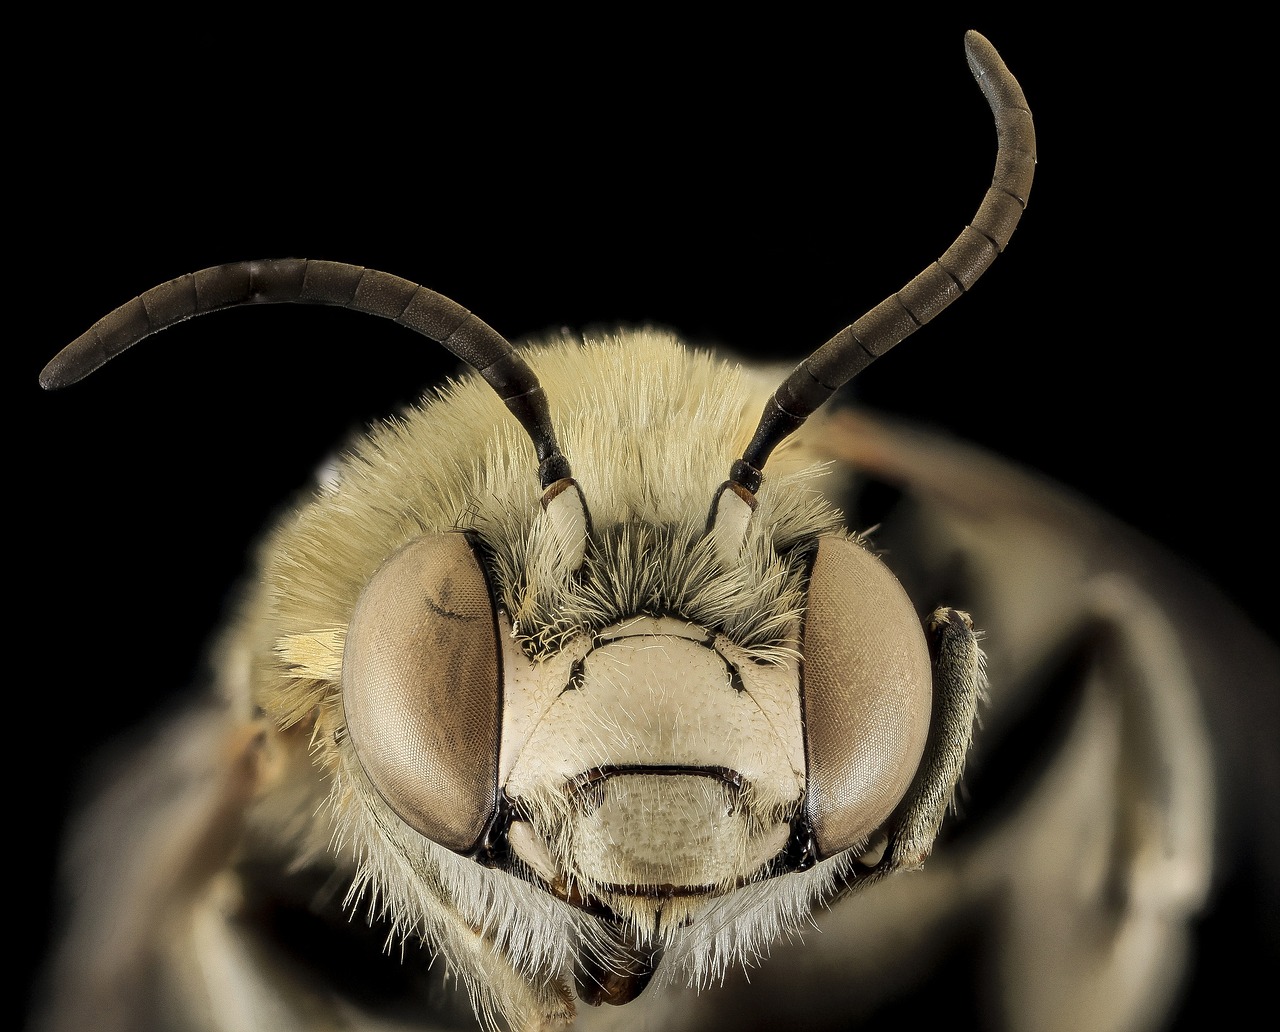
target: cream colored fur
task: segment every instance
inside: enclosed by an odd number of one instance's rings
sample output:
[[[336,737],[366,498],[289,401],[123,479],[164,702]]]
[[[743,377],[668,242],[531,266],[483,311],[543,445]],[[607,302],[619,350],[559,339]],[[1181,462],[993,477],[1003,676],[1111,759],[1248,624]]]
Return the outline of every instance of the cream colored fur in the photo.
[[[359,865],[352,898],[389,916],[399,934],[425,937],[465,979],[482,1020],[522,1022],[572,1011],[572,997],[564,986],[579,948],[609,951],[609,941],[589,917],[526,882],[455,855],[422,837],[397,818],[368,783],[344,733],[340,695],[344,633],[359,592],[388,554],[423,533],[468,529],[484,541],[498,595],[531,659],[548,656],[577,633],[594,631],[635,613],[673,614],[714,629],[765,662],[791,653],[803,602],[804,561],[785,549],[819,533],[842,533],[842,518],[818,495],[815,479],[821,472],[792,438],[773,457],[738,561],[726,568],[704,533],[711,499],[747,443],[774,382],[757,380],[731,363],[688,349],[666,332],[639,329],[584,341],[571,337],[530,346],[525,352],[549,399],[557,435],[587,502],[593,534],[582,576],[569,576],[558,540],[541,517],[535,457],[530,441],[489,387],[474,376],[451,384],[418,406],[354,441],[314,497],[306,500],[264,541],[260,595],[247,607],[254,701],[278,727],[309,725],[316,791],[327,791],[331,805],[315,809],[306,842],[313,853],[324,840]],[[840,865],[831,861],[805,874],[748,887],[719,900],[669,903],[660,927],[669,952],[663,975],[706,985],[807,921],[814,901],[830,890]]]

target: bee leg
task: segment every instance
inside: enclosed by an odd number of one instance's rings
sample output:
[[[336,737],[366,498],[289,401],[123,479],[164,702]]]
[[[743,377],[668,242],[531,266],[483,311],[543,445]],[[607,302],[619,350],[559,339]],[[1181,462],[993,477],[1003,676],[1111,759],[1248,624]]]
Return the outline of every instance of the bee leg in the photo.
[[[264,722],[231,720],[223,710],[206,710],[171,721],[120,768],[72,829],[67,878],[81,904],[66,930],[48,976],[46,1008],[35,1027],[50,1031],[91,1027],[109,1032],[166,1027],[220,1026],[228,1002],[211,989],[207,971],[217,963],[205,932],[234,907],[235,879],[229,870],[243,840],[249,808],[276,776],[275,742]]]
[[[1080,701],[1065,742],[1030,794],[966,866],[974,877],[996,882],[992,917],[1002,1028],[1056,1030],[1070,1027],[1125,1029],[1139,1013],[1153,1021],[1173,1003],[1189,946],[1191,923],[1208,895],[1214,842],[1215,804],[1212,760],[1196,684],[1177,630],[1169,623],[1160,603],[1123,576],[1108,574],[1089,584],[1090,604],[1077,638],[1089,643]]]

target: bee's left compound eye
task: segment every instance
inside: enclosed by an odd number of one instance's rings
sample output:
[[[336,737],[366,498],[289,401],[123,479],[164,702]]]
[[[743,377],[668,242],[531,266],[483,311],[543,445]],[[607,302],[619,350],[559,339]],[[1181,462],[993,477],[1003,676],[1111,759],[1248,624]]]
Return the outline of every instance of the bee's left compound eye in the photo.
[[[419,537],[390,557],[368,582],[356,604],[348,631],[343,659],[342,696],[347,728],[356,754],[372,785],[399,817],[429,839],[457,852],[468,852],[479,841],[495,808],[502,675],[494,607],[484,570],[463,533],[443,533]]]
[[[804,661],[803,700],[809,780],[807,808],[820,858],[829,857],[861,841],[888,817],[910,786],[924,750],[931,716],[932,682],[929,655],[921,625],[904,590],[880,560],[855,543],[835,537],[822,536],[811,573],[803,646]]]

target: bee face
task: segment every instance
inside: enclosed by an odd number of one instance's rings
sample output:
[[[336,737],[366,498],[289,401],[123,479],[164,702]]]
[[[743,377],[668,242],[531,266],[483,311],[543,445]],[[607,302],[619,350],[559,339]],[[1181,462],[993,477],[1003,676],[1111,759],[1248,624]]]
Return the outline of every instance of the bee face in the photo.
[[[918,769],[931,716],[932,678],[923,632],[905,592],[817,492],[821,481],[800,442],[781,453],[769,490],[762,490],[747,544],[726,563],[703,526],[707,502],[763,400],[763,384],[657,333],[629,333],[607,341],[566,341],[527,352],[550,395],[569,459],[592,506],[592,527],[580,566],[563,562],[563,543],[540,518],[524,442],[505,428],[483,383],[465,383],[357,447],[322,493],[266,549],[276,558],[262,591],[276,600],[277,621],[260,640],[275,658],[269,713],[281,725],[306,715],[316,721],[317,759],[337,774],[333,804],[339,824],[361,826],[370,858],[379,856],[379,827],[397,820],[434,845],[523,878],[554,896],[652,934],[675,909],[684,921],[710,899],[866,845],[902,800]],[[724,439],[693,457],[676,437],[632,432],[645,418],[660,425],[692,418],[691,432]],[[390,495],[368,470],[433,467],[412,490]],[[365,554],[363,579],[325,561],[336,548]],[[306,651],[327,638],[336,653],[318,670]],[[660,492],[635,469],[670,469]]]

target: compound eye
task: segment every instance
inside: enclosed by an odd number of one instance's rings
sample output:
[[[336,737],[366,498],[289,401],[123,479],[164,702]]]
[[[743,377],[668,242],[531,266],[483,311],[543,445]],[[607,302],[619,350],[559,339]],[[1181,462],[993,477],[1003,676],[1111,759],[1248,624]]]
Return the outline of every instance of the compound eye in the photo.
[[[803,638],[803,705],[808,763],[807,812],[820,857],[827,858],[858,843],[884,822],[908,790],[919,765],[929,729],[932,701],[931,665],[921,624],[905,591],[880,560],[854,542],[834,536],[822,536],[811,572]]]
[[[358,759],[373,786],[400,818],[436,843],[459,852],[469,852],[481,836],[495,808],[501,696],[501,674],[494,604],[484,570],[466,537],[458,532],[419,537],[391,556],[374,575],[359,597],[348,629],[343,659],[342,697],[347,730]]]

